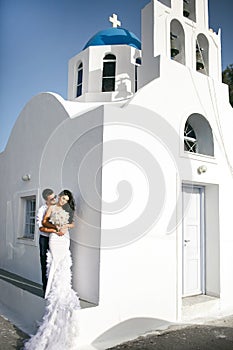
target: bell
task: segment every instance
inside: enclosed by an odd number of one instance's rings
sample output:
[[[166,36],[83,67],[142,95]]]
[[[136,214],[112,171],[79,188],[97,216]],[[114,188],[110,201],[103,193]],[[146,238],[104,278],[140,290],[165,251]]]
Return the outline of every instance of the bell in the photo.
[[[172,58],[179,54],[179,50],[176,46],[174,40],[175,42],[174,38],[171,38],[171,56]]]
[[[189,1],[185,0],[183,2],[183,13],[184,17],[189,17],[190,13],[189,6]]]
[[[171,57],[174,57],[178,55],[179,54],[179,50],[178,49],[174,47],[175,48],[171,48]]]
[[[204,65],[202,57],[201,52],[203,49],[199,48],[201,49],[197,49],[196,52],[196,70],[199,70],[204,69]]]

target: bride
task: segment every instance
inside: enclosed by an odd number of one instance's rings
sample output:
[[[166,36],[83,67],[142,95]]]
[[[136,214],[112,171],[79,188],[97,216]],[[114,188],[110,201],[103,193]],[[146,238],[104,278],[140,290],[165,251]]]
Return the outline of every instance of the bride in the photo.
[[[54,228],[54,233],[50,233],[49,238],[49,250],[47,256],[47,269],[48,281],[45,294],[46,304],[46,310],[42,322],[39,327],[36,334],[29,339],[24,345],[24,349],[29,350],[51,350],[78,349],[75,345],[75,341],[78,335],[77,320],[73,311],[80,308],[79,298],[71,286],[71,268],[72,264],[70,250],[70,242],[69,229],[74,227],[74,220],[75,202],[72,193],[68,190],[63,190],[58,197],[58,202],[54,205],[48,208],[43,220],[43,225],[49,228]]]

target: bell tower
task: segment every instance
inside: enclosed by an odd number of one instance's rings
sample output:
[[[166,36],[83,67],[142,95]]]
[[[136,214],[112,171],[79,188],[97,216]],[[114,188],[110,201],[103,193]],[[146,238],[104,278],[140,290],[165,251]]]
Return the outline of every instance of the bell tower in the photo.
[[[221,82],[221,48],[220,29],[218,33],[209,28],[208,17],[208,0],[151,0],[149,4],[142,10],[142,63],[143,65],[141,70],[146,77],[145,70],[146,66],[151,67],[147,78],[144,79],[144,84],[159,76],[159,68],[155,66],[164,58],[171,60],[171,65],[174,61],[183,65],[192,70],[210,77]]]

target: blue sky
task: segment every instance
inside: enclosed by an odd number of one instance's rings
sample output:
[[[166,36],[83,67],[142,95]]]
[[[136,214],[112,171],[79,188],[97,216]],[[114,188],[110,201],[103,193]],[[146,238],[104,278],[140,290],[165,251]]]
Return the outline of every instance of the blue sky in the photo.
[[[0,63],[0,104],[1,108],[0,117],[0,152],[4,149],[13,126],[19,114],[27,102],[35,95],[44,91],[56,92],[66,99],[67,95],[67,74],[68,60],[82,50],[87,41],[98,31],[111,26],[107,19],[113,13],[117,13],[123,27],[133,32],[140,38],[140,26],[141,22],[140,11],[150,0],[100,0],[96,1],[66,0],[0,0],[0,50],[1,54]],[[233,28],[233,0],[209,0],[209,23],[216,33],[220,27],[222,31],[222,64],[223,70],[228,65],[233,63],[233,42],[232,38]]]

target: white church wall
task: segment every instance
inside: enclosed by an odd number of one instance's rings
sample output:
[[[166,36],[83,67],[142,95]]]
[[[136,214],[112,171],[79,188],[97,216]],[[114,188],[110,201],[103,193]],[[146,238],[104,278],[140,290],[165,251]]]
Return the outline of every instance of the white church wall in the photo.
[[[103,131],[102,124],[102,118],[103,111],[101,107],[72,120],[73,122],[74,138],[64,163],[64,176],[63,180],[67,185],[73,183],[73,192],[76,193],[77,203],[77,224],[72,233],[73,271],[73,282],[81,297],[84,299],[97,304],[99,300],[99,285],[100,243],[100,228],[101,224],[100,220],[101,216],[101,179],[102,149],[102,135]]]
[[[153,317],[164,320],[176,319],[177,307],[176,297],[177,291],[176,258],[177,260],[176,238],[177,232],[172,217],[175,213],[177,199],[176,195],[177,187],[176,168],[162,140],[166,129],[162,119],[153,111],[133,105],[127,105],[123,108],[105,106],[103,150],[103,165],[102,192],[103,196],[102,211],[101,243],[100,306],[107,305],[113,302],[117,307],[121,320],[136,317]]]
[[[32,195],[36,196],[36,209],[42,204],[41,191],[47,187],[52,187],[57,194],[63,189],[67,188],[74,192],[77,203],[76,227],[72,233],[72,250],[75,255],[73,273],[74,285],[78,285],[78,292],[85,299],[98,304],[99,276],[99,254],[100,224],[101,170],[102,152],[101,148],[102,140],[102,108],[98,109],[79,115],[79,104],[76,104],[76,111],[72,103],[62,102],[62,98],[46,93],[34,97],[25,107],[17,121],[8,143],[5,151],[2,155],[1,169],[6,169],[7,171],[1,171],[1,205],[3,209],[1,213],[1,223],[2,221],[1,238],[3,243],[1,247],[1,267],[36,282],[40,283],[41,279],[39,256],[38,238],[39,234],[36,227],[34,240],[22,238],[22,234],[24,215],[22,208],[22,199]],[[30,181],[23,181],[21,177],[26,174],[30,174]],[[88,152],[92,149],[96,150],[94,157],[88,157]],[[65,109],[72,110],[75,117],[71,118]],[[95,187],[98,191],[98,195],[91,188],[90,184],[95,183]],[[89,207],[89,202],[95,206]],[[98,173],[93,171],[99,169]]]
[[[219,214],[220,216],[219,207],[219,186],[210,184],[205,187],[206,205],[205,204],[206,212],[206,248],[205,246],[206,252],[206,294],[211,296],[220,297],[220,240],[220,231]]]
[[[218,80],[221,84],[222,80],[222,70],[221,49],[221,30],[219,29],[218,33],[216,33],[211,29],[208,30],[210,31],[205,34],[209,33],[208,39],[209,43],[209,59],[210,57],[209,64],[209,76],[213,78],[214,80]]]
[[[98,304],[99,282],[99,265],[100,223],[101,191],[102,135],[102,109],[101,107],[71,119],[65,124],[59,126],[56,131],[57,136],[50,140],[47,146],[44,162],[45,166],[49,163],[58,145],[58,140],[65,135],[69,135],[62,144],[59,150],[59,158],[56,163],[59,169],[59,177],[60,187],[64,188],[68,188],[75,194],[77,205],[76,227],[71,231],[72,245],[71,243],[73,262],[73,284],[82,299]],[[44,167],[41,167],[45,177],[47,176]]]
[[[196,13],[197,21],[198,25],[202,28],[208,30],[209,17],[208,8],[208,0],[203,0],[201,1],[195,0]]]
[[[147,64],[147,60],[151,60],[151,57],[155,57],[154,50],[154,27],[153,29],[154,21],[154,8],[152,2],[150,2],[142,9],[141,16],[141,31],[142,47],[142,51],[143,63]]]
[[[221,301],[224,306],[232,306],[233,279],[233,255],[232,257],[233,241],[232,228],[231,224],[232,220],[232,209],[230,205],[233,194],[232,183],[232,179],[233,175],[228,170],[228,182],[226,176],[222,175],[222,180],[219,193],[219,201],[220,211],[219,215],[220,227],[220,281],[221,281],[220,288]]]
[[[231,149],[232,111],[228,101],[228,92],[226,86],[194,71],[192,75],[183,65],[161,58],[160,77],[140,90],[129,103],[144,106],[161,114],[178,135],[180,146],[178,151],[175,139],[171,140],[172,149],[180,155],[176,158],[181,182],[204,185],[206,190],[206,229],[208,247],[207,248],[206,285],[207,293],[224,298],[229,301],[225,295],[233,291],[231,277],[233,260],[230,251],[233,247],[231,235],[229,229],[231,225],[231,208],[227,204],[232,196],[232,183],[231,166],[233,162]],[[200,114],[208,120],[212,129],[214,144],[214,157],[184,152],[183,134],[185,121],[194,112]],[[199,175],[198,168],[204,164],[208,170],[204,173]],[[181,267],[177,267],[180,272]]]
[[[37,210],[42,202],[41,191],[46,187],[52,187],[57,194],[63,188],[69,188],[74,194],[77,205],[74,228],[71,232],[71,247],[73,262],[73,286],[82,299],[92,302],[96,306],[80,310],[80,343],[86,344],[99,339],[116,326],[124,326],[124,321],[138,321],[139,332],[167,324],[182,319],[183,281],[183,219],[187,212],[182,201],[182,185],[198,186],[204,189],[204,265],[205,293],[219,299],[222,309],[233,309],[233,238],[231,226],[232,209],[230,203],[233,196],[233,165],[232,144],[233,114],[228,99],[228,87],[221,83],[220,35],[208,30],[208,11],[207,0],[196,1],[196,22],[183,17],[183,1],[160,0],[150,2],[142,11],[142,45],[143,49],[142,66],[138,68],[138,85],[141,89],[133,96],[134,88],[135,61],[142,52],[126,45],[88,47],[69,61],[68,103],[56,94],[47,93],[36,96],[24,108],[14,128],[5,151],[0,154],[1,174],[0,229],[0,267],[37,282],[41,280],[37,229],[34,240],[22,239],[23,221],[23,203],[25,197],[35,196]],[[170,23],[175,17],[184,28],[185,46],[185,65],[170,59]],[[110,53],[116,55],[116,91],[102,93],[103,57]],[[196,38],[199,33],[203,33],[209,42],[209,77],[196,71]],[[184,130],[186,122],[190,116],[196,129],[203,154],[187,152],[184,148]],[[83,66],[83,95],[76,99],[77,77],[77,67],[82,60]],[[30,181],[22,181],[22,175],[30,174]],[[27,317],[36,317],[29,310]]]
[[[4,210],[1,213],[1,222],[6,224],[1,231],[5,248],[1,258],[1,266],[15,273],[22,275],[27,278],[38,281],[40,273],[40,269],[38,255],[34,253],[38,248],[37,234],[35,234],[35,239],[27,245],[27,240],[19,239],[23,236],[19,226],[20,221],[19,200],[29,193],[37,194],[40,181],[40,160],[43,153],[44,146],[52,133],[57,124],[64,120],[67,116],[63,108],[60,104],[56,104],[56,99],[51,95],[43,94],[31,100],[25,107],[15,125],[5,150],[1,166],[8,171],[1,171],[1,190]],[[31,181],[22,181],[22,176],[26,174],[31,174]]]
[[[171,238],[165,235],[158,237],[152,237],[153,232],[148,232],[146,235],[137,241],[126,246],[112,250],[108,249],[102,251],[101,265],[101,277],[100,306],[107,307],[113,303],[117,311],[119,321],[123,321],[131,318],[155,318],[162,321],[172,321],[176,320],[177,305],[176,294],[176,247],[173,235]]]

